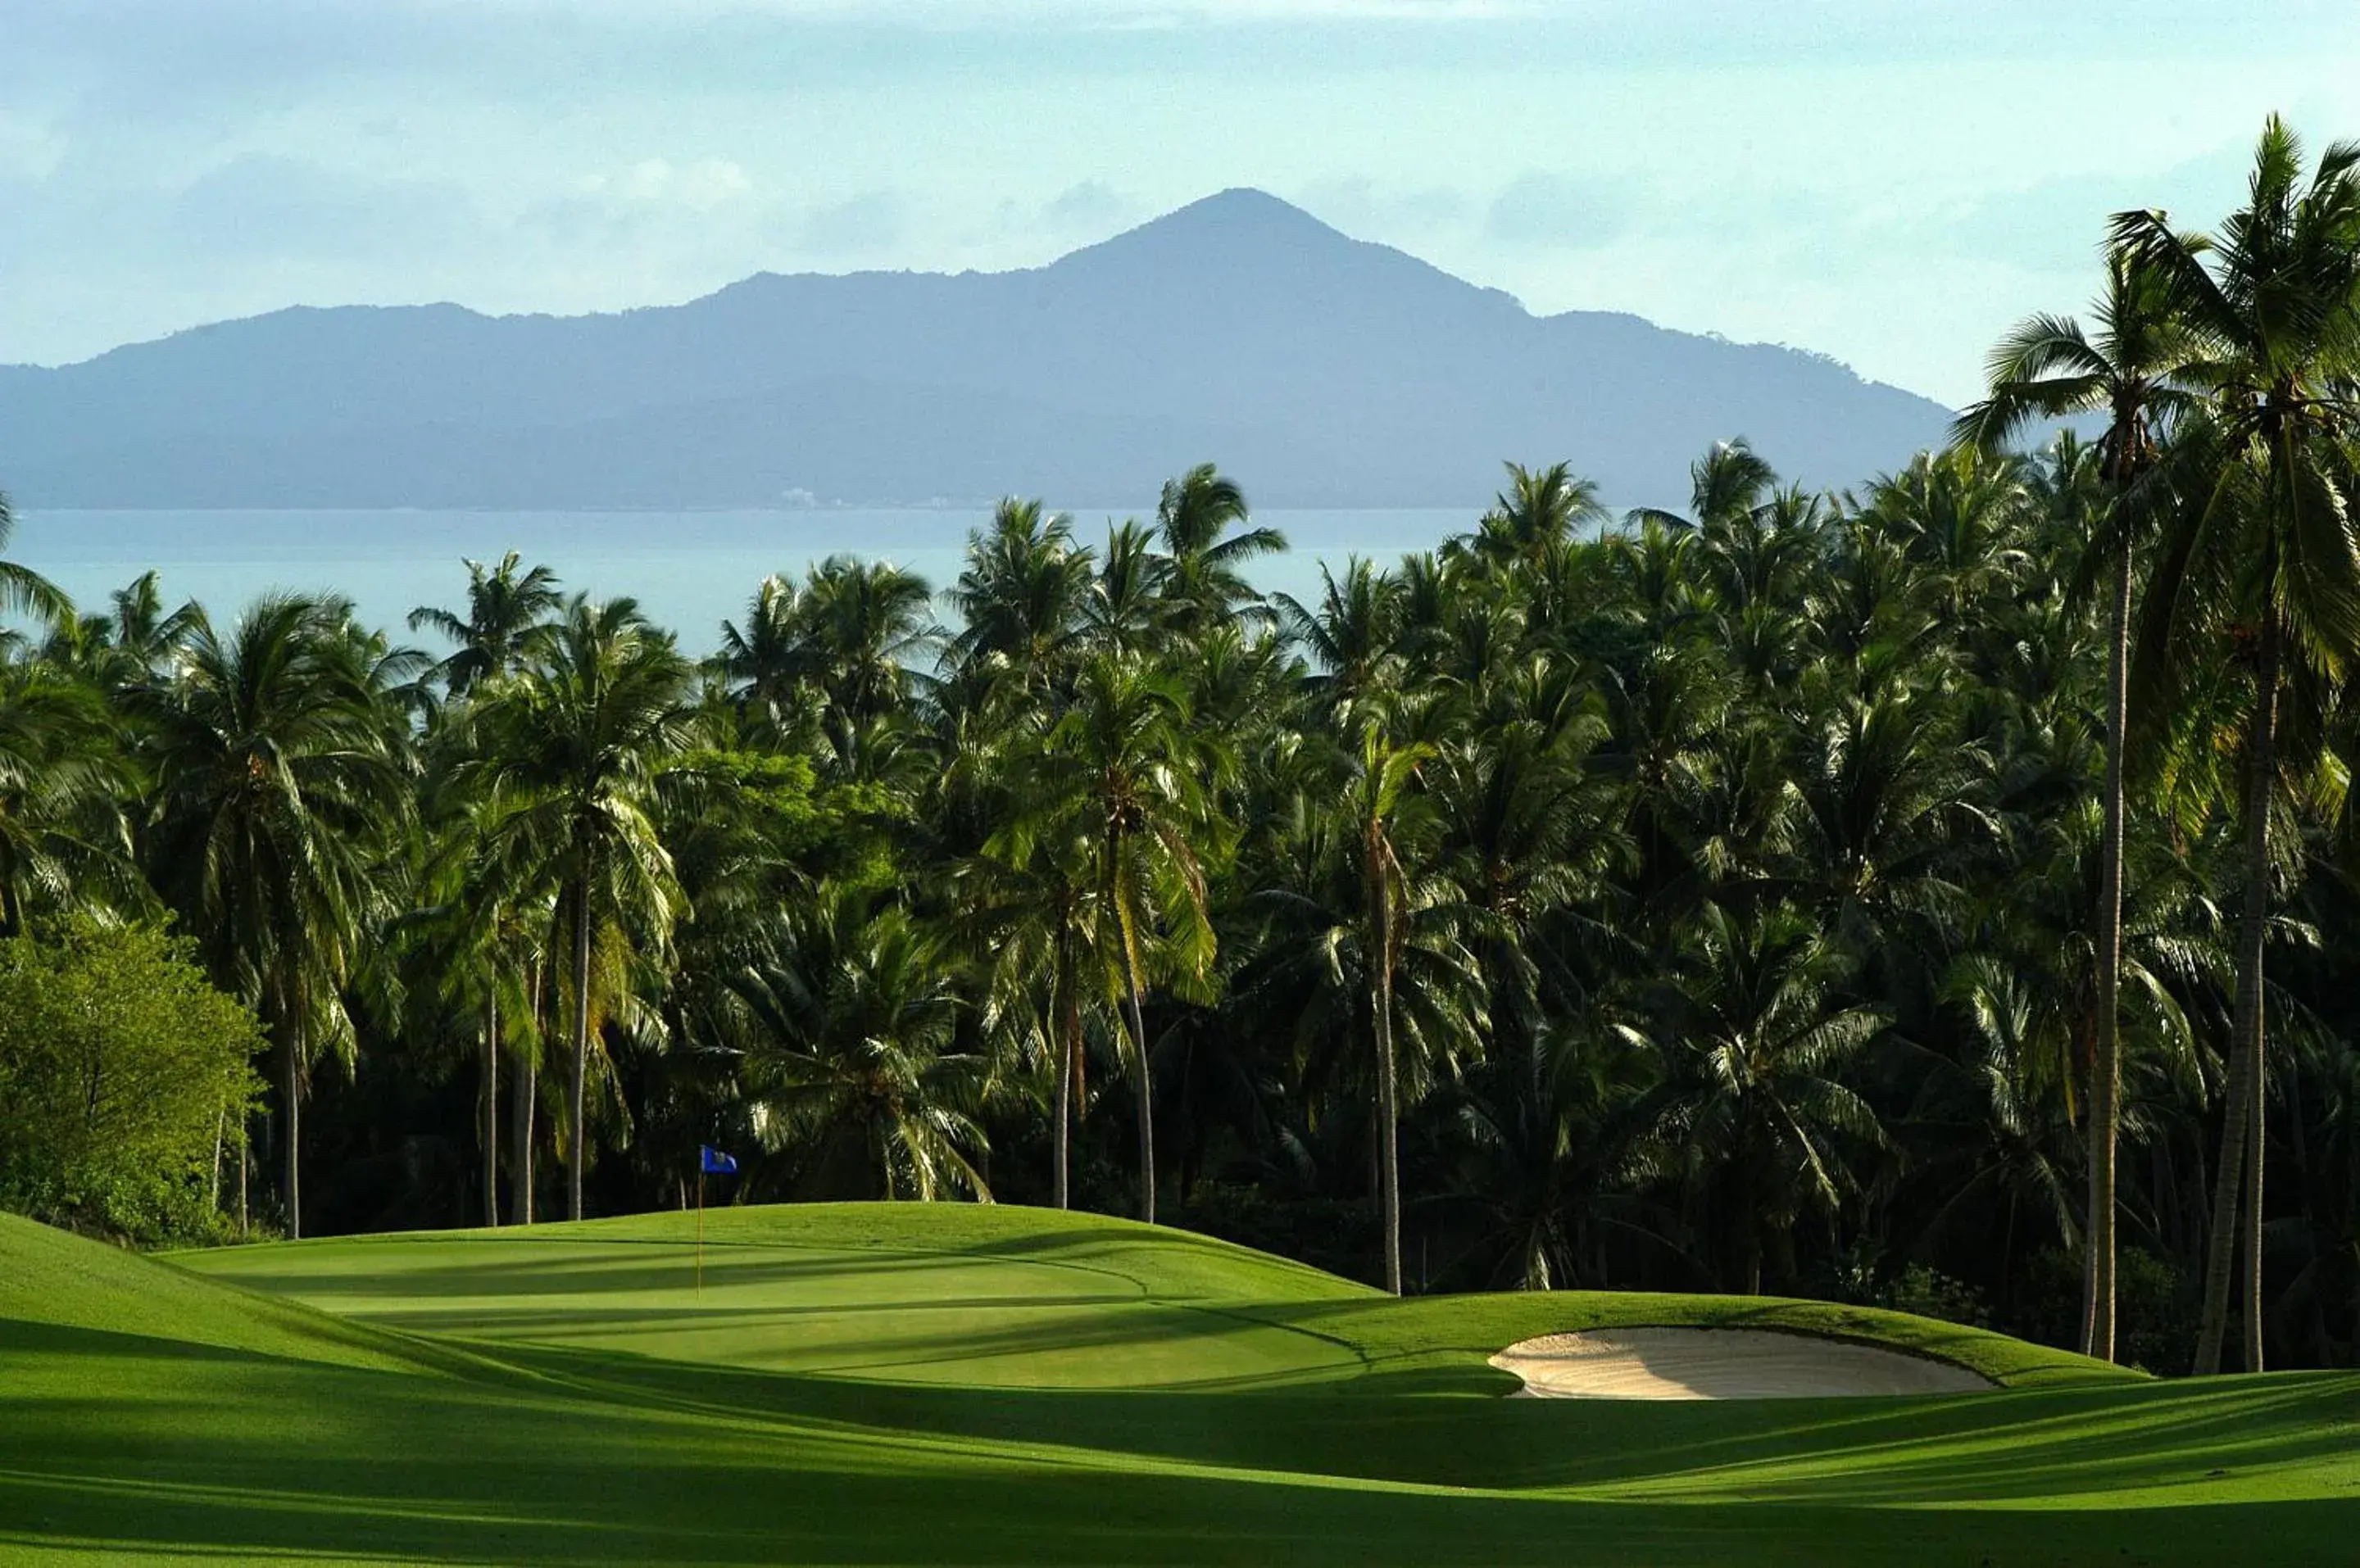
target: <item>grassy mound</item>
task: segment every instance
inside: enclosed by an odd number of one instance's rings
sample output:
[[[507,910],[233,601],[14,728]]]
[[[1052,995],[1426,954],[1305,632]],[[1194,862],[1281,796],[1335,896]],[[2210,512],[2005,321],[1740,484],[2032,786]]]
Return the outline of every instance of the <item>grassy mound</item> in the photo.
[[[2344,1562],[2360,1469],[2360,1376],[2333,1373],[2170,1384],[2100,1374],[2030,1348],[1907,1319],[1803,1304],[1618,1296],[1390,1300],[1235,1247],[1091,1217],[912,1206],[710,1214],[705,1293],[683,1269],[678,1215],[483,1236],[313,1242],[154,1261],[0,1220],[0,1556],[11,1561],[256,1560],[552,1563],[1297,1562],[1778,1563],[2194,1562],[2235,1560],[2263,1541],[2274,1563]],[[1505,1379],[1479,1360],[1514,1338],[1591,1322],[1750,1322],[1888,1342],[1986,1365],[2019,1386],[1952,1399],[1664,1405],[1494,1399]],[[1140,1370],[1109,1378],[1066,1342],[1075,1334]]]
[[[0,1212],[0,1347],[20,1348],[34,1343],[70,1345],[79,1341],[122,1340],[126,1351],[149,1356],[244,1355],[349,1367],[408,1371],[449,1361],[431,1347],[298,1304],[239,1290]]]
[[[977,1205],[847,1204],[716,1210],[705,1214],[702,1290],[696,1285],[696,1216],[677,1214],[505,1230],[360,1238],[187,1255],[186,1266],[372,1323],[477,1339],[630,1352],[704,1364],[962,1386],[1093,1388],[1258,1385],[1356,1373],[1361,1366],[1348,1345],[1237,1310],[1252,1303],[1310,1304],[1382,1301],[1382,1294],[1291,1262],[1206,1238],[1098,1216]]]
[[[1392,1389],[1499,1394],[1517,1386],[1487,1359],[1507,1345],[1545,1333],[1631,1325],[1762,1328],[1841,1338],[1954,1362],[2006,1387],[2053,1387],[2127,1380],[2122,1368],[1983,1331],[1874,1309],[1746,1298],[1599,1292],[1424,1298],[1404,1301],[1300,1265],[1208,1238],[1104,1216],[978,1205],[843,1204],[716,1210],[705,1215],[702,1288],[697,1283],[694,1215],[663,1214],[519,1229],[363,1237],[187,1255],[187,1267],[375,1323],[477,1339],[630,1352],[698,1363],[967,1387],[1246,1388],[1386,1377]]]

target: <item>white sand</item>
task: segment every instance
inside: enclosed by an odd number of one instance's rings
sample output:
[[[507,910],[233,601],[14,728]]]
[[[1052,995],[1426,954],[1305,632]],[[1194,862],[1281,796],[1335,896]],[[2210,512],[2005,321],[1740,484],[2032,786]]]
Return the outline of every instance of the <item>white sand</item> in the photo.
[[[1555,1334],[1520,1342],[1491,1358],[1491,1363],[1524,1379],[1523,1395],[1547,1398],[1652,1399],[1719,1399],[1931,1394],[1988,1390],[1994,1385],[1981,1376],[1953,1365],[1860,1345],[1784,1333],[1755,1330],[1633,1327]]]

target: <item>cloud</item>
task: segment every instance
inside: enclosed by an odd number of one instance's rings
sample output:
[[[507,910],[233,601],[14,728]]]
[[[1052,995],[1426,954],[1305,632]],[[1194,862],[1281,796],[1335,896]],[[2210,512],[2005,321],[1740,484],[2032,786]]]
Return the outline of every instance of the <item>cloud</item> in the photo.
[[[901,238],[906,229],[905,208],[900,197],[888,190],[866,192],[810,209],[793,227],[794,243],[801,251],[822,256],[856,256],[886,250]]]
[[[1474,204],[1465,193],[1447,187],[1426,187],[1406,190],[1382,188],[1369,177],[1356,175],[1324,178],[1296,191],[1298,204],[1347,233],[1364,238],[1404,238],[1452,229],[1463,224]]]
[[[181,190],[169,204],[167,225],[179,243],[213,254],[290,259],[332,257],[375,258],[443,245],[475,225],[475,215],[465,193],[451,186],[419,180],[384,178],[290,158],[257,154],[239,157],[206,171]]]
[[[1100,180],[1091,179],[1070,185],[1044,201],[1021,201],[1011,197],[1000,201],[987,223],[973,234],[974,243],[997,248],[1015,245],[1019,256],[1036,251],[1042,243],[1059,247],[1102,239],[1136,222],[1142,214],[1140,204]]]
[[[1620,190],[1601,180],[1533,172],[1519,178],[1500,191],[1488,207],[1482,225],[1488,237],[1506,245],[1558,249],[1590,249],[1621,238],[1631,227],[1629,202]]]
[[[1136,211],[1133,204],[1102,181],[1091,180],[1070,186],[1041,207],[1039,216],[1043,226],[1066,233],[1104,231],[1129,219]]]
[[[738,163],[724,159],[702,159],[678,167],[661,157],[642,159],[616,173],[590,175],[577,184],[582,196],[634,203],[677,206],[704,213],[750,195],[755,186]]]
[[[1860,226],[1862,236],[1912,254],[1938,253],[1970,259],[1999,262],[2033,271],[2095,275],[2111,214],[2133,207],[2163,207],[2178,225],[2209,229],[2242,201],[2252,154],[2250,145],[2240,140],[2164,169],[2134,169],[2044,179]]]

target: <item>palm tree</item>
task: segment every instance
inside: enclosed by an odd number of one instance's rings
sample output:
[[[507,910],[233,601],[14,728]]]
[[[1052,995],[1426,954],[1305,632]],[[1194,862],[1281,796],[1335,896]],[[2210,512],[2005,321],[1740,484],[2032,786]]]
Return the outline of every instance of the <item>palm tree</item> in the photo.
[[[1164,485],[1157,512],[1156,532],[1164,551],[1161,590],[1171,611],[1171,626],[1185,638],[1243,615],[1267,618],[1262,598],[1239,570],[1245,561],[1287,549],[1285,537],[1273,528],[1251,526],[1247,501],[1238,485],[1207,463]],[[1223,539],[1231,528],[1242,530]]]
[[[1133,519],[1109,525],[1107,542],[1098,558],[1098,571],[1086,613],[1087,637],[1093,647],[1120,648],[1140,653],[1157,646],[1164,608],[1162,595],[1165,561],[1155,550],[1153,534]]]
[[[1452,541],[1447,550],[1501,567],[1514,561],[1534,566],[1553,547],[1571,539],[1580,527],[1606,522],[1609,517],[1593,482],[1573,475],[1568,463],[1533,471],[1513,463],[1506,465],[1510,486],[1496,496],[1494,506],[1480,519],[1475,533]]]
[[[1306,681],[1306,691],[1330,702],[1349,702],[1383,681],[1397,665],[1403,620],[1402,586],[1393,577],[1359,556],[1349,557],[1340,582],[1324,562],[1320,566],[1323,588],[1317,607],[1307,607],[1284,592],[1272,596],[1286,633],[1309,654],[1318,671]]]
[[[803,639],[798,590],[788,581],[773,573],[762,579],[748,606],[743,625],[725,620],[721,629],[721,647],[715,661],[732,691],[774,730],[782,728],[794,706],[798,689],[817,674]]]
[[[1647,1144],[1647,1164],[1680,1177],[1734,1248],[1745,1291],[1759,1294],[1765,1258],[1787,1255],[1796,1225],[1812,1210],[1831,1219],[1852,1183],[1843,1156],[1845,1144],[1876,1147],[1885,1138],[1873,1109],[1839,1075],[1885,1025],[1877,1009],[1844,999],[1840,987],[1848,962],[1798,910],[1781,905],[1742,917],[1716,904],[1706,907],[1685,937],[1673,975],[1653,987],[1654,1040],[1669,1073],[1656,1096]]]
[[[302,1234],[300,1170],[301,1095],[306,1071],[318,1053],[350,1054],[355,1037],[342,995],[368,935],[390,902],[373,852],[401,832],[410,808],[383,685],[350,627],[344,602],[272,594],[255,603],[224,638],[199,611],[171,675],[136,690],[131,698],[158,777],[149,851],[153,879],[194,936],[217,984],[252,1006],[274,1036],[279,1053],[286,1218],[290,1236]]]
[[[1069,515],[1045,513],[1041,501],[1010,499],[1000,502],[989,528],[970,535],[965,569],[946,595],[964,625],[945,648],[947,660],[959,670],[1011,675],[1027,691],[1035,691],[1051,679],[1075,648],[1087,611],[1094,566],[1089,552],[1076,545]]]
[[[469,578],[465,615],[429,605],[412,609],[407,622],[412,632],[430,627],[457,645],[456,650],[433,667],[432,674],[442,681],[453,699],[461,698],[485,681],[506,676],[530,655],[562,601],[555,574],[542,564],[520,572],[519,553],[510,550],[494,567],[474,560],[464,561]]]
[[[176,610],[165,611],[158,574],[150,570],[111,593],[110,641],[115,650],[124,659],[135,677],[151,677],[168,667],[199,611],[193,601],[184,601]]]
[[[1156,1211],[1153,1079],[1143,1010],[1151,944],[1160,937],[1166,973],[1182,985],[1200,981],[1210,970],[1216,947],[1199,844],[1215,826],[1207,779],[1227,764],[1217,746],[1191,733],[1185,692],[1174,676],[1134,654],[1110,649],[1094,654],[1078,672],[1072,703],[1025,756],[1020,794],[1034,803],[1044,825],[1031,832],[1035,840],[1069,832],[1089,844],[1089,873],[1097,910],[1092,928],[1109,996],[1123,1012],[1136,1073],[1142,1218],[1153,1224]]]
[[[1417,1101],[1461,1075],[1480,1051],[1490,1023],[1483,974],[1471,944],[1482,922],[1448,874],[1408,869],[1436,855],[1436,824],[1425,797],[1409,789],[1401,764],[1391,768],[1393,799],[1387,803],[1386,761],[1410,744],[1380,736],[1377,764],[1332,742],[1306,746],[1269,785],[1280,797],[1260,835],[1267,878],[1250,895],[1258,920],[1244,932],[1248,951],[1231,986],[1244,1011],[1283,1030],[1292,1048],[1294,1074],[1306,1100],[1333,1096],[1373,1116],[1367,1124],[1371,1186],[1379,1210],[1398,1221],[1398,1201],[1388,1206],[1388,1126],[1382,1102]],[[1377,823],[1379,839],[1394,841],[1392,855],[1370,853],[1370,805],[1386,806]],[[1396,1084],[1389,1097],[1382,1081],[1388,1066]],[[1337,1119],[1347,1127],[1364,1125],[1355,1113]],[[1391,1049],[1378,1048],[1380,1017]]]
[[[499,1226],[499,1067],[504,1055],[531,1051],[535,1008],[531,983],[532,958],[546,938],[546,909],[530,887],[519,885],[496,857],[487,837],[498,821],[498,800],[463,797],[442,831],[426,870],[424,892],[434,900],[404,919],[433,978],[437,999],[474,1029],[480,1051],[482,1193],[485,1226]],[[518,1223],[530,1223],[520,1209]]]
[[[818,681],[838,722],[870,720],[901,706],[912,687],[915,664],[940,636],[931,614],[932,592],[923,579],[890,563],[834,555],[811,571],[800,597],[797,618]]]
[[[71,619],[73,608],[66,594],[39,574],[18,562],[0,557],[0,611],[32,615],[53,624]],[[0,550],[5,550],[14,538],[16,518],[5,493],[0,493]]]
[[[1954,627],[1968,625],[1993,595],[2007,592],[2030,563],[2026,543],[2032,513],[2026,460],[2010,453],[1989,455],[1970,445],[1918,456],[1898,474],[1884,476],[1872,486],[1863,511],[1863,519],[1885,531],[1909,558],[1931,569],[1925,576],[1942,613]]]
[[[2094,334],[2071,319],[2040,314],[2017,324],[1993,351],[1987,371],[1988,395],[1954,425],[1953,439],[1994,452],[2003,449],[2034,420],[2103,410],[2109,420],[2096,445],[2107,497],[2103,514],[2091,518],[2083,544],[2084,570],[2107,583],[2104,823],[2097,915],[2097,1027],[2091,1069],[2083,1351],[2113,1360],[2116,1334],[2116,1166],[2121,1098],[2119,1038],[2125,771],[2134,560],[2143,488],[2157,465],[2159,432],[2191,400],[2180,384],[2193,345],[2172,310],[2160,271],[2139,264],[2130,248],[2118,245],[2108,251],[2106,293],[2093,305]]]
[[[778,953],[747,971],[739,983],[757,1026],[745,1066],[756,1134],[767,1148],[794,1155],[807,1182],[828,1191],[932,1201],[956,1191],[989,1202],[989,1187],[978,1165],[987,1140],[972,1115],[983,1085],[982,1061],[956,1050],[961,975],[946,946],[907,911],[857,889],[826,888],[809,911],[795,918]]]
[[[1474,1066],[1458,1100],[1457,1114],[1470,1145],[1459,1195],[1486,1221],[1478,1247],[1489,1258],[1482,1283],[1536,1291],[1608,1283],[1606,1236],[1631,1236],[1666,1250],[1668,1225],[1654,1202],[1622,1181],[1631,1145],[1645,1130],[1643,1118],[1659,1066],[1647,1042],[1616,1030],[1586,1029],[1568,1019],[1553,1020],[1513,1051],[1489,1053]]]
[[[966,872],[960,908],[987,959],[990,996],[984,1019],[989,1029],[1013,1016],[1031,1015],[1052,1076],[1052,1201],[1058,1209],[1071,1206],[1071,1131],[1083,1099],[1084,962],[1096,942],[1092,837],[1075,812],[1028,809],[1020,788],[1000,790],[1004,819]]]
[[[111,611],[58,622],[44,648],[45,659],[81,671],[110,696],[117,696],[134,686],[156,679],[168,665],[190,626],[197,606],[188,602],[172,612],[164,610],[158,574],[150,570],[109,595]]]
[[[2135,267],[2153,274],[2165,306],[2191,339],[2183,378],[2207,397],[2206,422],[2180,441],[2188,498],[2158,551],[2142,630],[2143,685],[2160,706],[2191,659],[2227,644],[2251,673],[2252,693],[2245,747],[2245,891],[2232,1062],[2208,1247],[2197,1370],[2219,1369],[2234,1260],[2238,1260],[2246,1369],[2262,1369],[2261,1226],[2266,1076],[2264,949],[2270,911],[2270,805],[2282,779],[2306,758],[2285,754],[2289,739],[2311,750],[2303,713],[2283,712],[2288,697],[2332,691],[2360,648],[2360,545],[2349,508],[2349,442],[2360,425],[2353,387],[2360,375],[2360,145],[2336,143],[2322,154],[2306,183],[2299,138],[2273,115],[2258,144],[2247,202],[2224,223],[2217,241],[2175,232],[2159,212],[2127,212],[2114,219],[2114,240]]]
[[[1533,653],[1487,691],[1473,694],[1440,747],[1433,770],[1433,791],[1446,824],[1453,874],[1490,926],[1484,941],[1495,1025],[1535,1037],[1546,1017],[1576,1004],[1578,985],[1539,931],[1543,923],[1580,897],[1598,893],[1601,872],[1625,853],[1615,822],[1622,805],[1612,782],[1590,767],[1590,753],[1605,737],[1605,723],[1589,684],[1573,675],[1568,662]]]
[[[135,911],[147,900],[147,888],[132,861],[128,822],[118,802],[127,791],[132,772],[115,724],[100,691],[45,659],[0,660],[0,934],[18,934],[29,915],[79,908]]]
[[[662,952],[681,907],[681,894],[651,815],[657,778],[688,746],[691,668],[666,634],[650,627],[628,598],[595,604],[577,596],[556,624],[541,660],[496,690],[486,702],[484,753],[470,768],[469,789],[501,802],[488,834],[497,862],[513,877],[559,889],[559,924],[571,943],[568,975],[573,1009],[569,1092],[569,1218],[582,1218],[589,1140],[586,1103],[599,933],[635,929],[642,951]]]
[[[1364,915],[1369,927],[1365,940],[1377,1093],[1381,1218],[1386,1290],[1402,1294],[1398,1084],[1393,1038],[1393,981],[1406,924],[1404,919],[1412,880],[1400,851],[1436,821],[1430,799],[1416,789],[1418,769],[1434,753],[1426,742],[1396,739],[1383,713],[1357,713],[1360,745],[1347,777],[1345,803],[1359,840]]]

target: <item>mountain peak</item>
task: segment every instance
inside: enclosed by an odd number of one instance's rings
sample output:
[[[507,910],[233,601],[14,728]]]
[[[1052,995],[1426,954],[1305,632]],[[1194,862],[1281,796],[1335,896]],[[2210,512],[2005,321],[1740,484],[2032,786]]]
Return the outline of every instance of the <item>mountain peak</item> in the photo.
[[[1334,234],[1338,232],[1308,212],[1268,192],[1253,187],[1232,187],[1190,202],[1142,226],[1148,229],[1182,229],[1194,226],[1217,227],[1233,231],[1241,227],[1286,228]]]
[[[1185,259],[1271,250],[1300,251],[1319,245],[1349,246],[1360,245],[1304,210],[1262,190],[1240,186],[1208,195],[1063,258],[1058,266],[1095,257],[1155,255]]]

